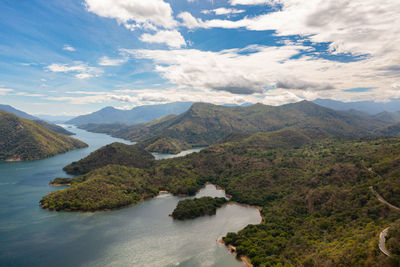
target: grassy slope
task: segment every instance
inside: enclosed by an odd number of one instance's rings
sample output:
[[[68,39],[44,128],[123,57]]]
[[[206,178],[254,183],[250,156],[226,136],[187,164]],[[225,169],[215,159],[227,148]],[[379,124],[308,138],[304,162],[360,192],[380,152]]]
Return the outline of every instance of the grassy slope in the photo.
[[[29,120],[20,118],[12,114],[0,111],[0,160],[9,160],[13,159],[24,160],[34,160],[48,157],[71,150],[78,148],[86,147],[86,144],[76,139],[60,134],[58,134],[43,127]]]

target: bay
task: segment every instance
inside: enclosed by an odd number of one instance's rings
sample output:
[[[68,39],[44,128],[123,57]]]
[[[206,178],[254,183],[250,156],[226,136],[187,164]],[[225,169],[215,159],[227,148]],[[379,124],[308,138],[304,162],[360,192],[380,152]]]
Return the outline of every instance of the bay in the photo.
[[[186,221],[177,221],[168,216],[183,197],[178,197],[167,194],[163,194],[153,199],[144,201],[134,206],[114,211],[87,213],[52,212],[41,209],[39,205],[40,198],[49,192],[63,188],[48,186],[49,181],[57,177],[69,177],[61,170],[65,165],[78,160],[104,145],[114,142],[129,142],[102,134],[90,133],[73,127],[67,129],[76,133],[75,137],[89,144],[88,148],[73,151],[50,158],[31,162],[20,162],[0,163],[0,266],[224,266],[244,266],[228,250],[225,246],[216,241],[228,232],[240,230],[248,224],[258,224],[262,218],[256,208],[232,204],[219,208],[215,216],[208,216]],[[225,196],[224,192],[208,184],[198,192],[196,196]],[[169,158],[173,156],[156,154],[156,159]],[[181,154],[199,151],[195,149]]]

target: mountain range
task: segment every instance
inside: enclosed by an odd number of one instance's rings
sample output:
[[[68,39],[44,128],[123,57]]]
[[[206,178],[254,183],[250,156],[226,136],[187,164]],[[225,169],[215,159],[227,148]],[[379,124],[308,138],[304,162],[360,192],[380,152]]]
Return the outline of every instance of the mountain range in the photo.
[[[66,124],[80,125],[85,124],[92,123],[101,124],[120,123],[130,125],[148,122],[170,114],[179,114],[186,111],[193,103],[191,102],[176,102],[172,103],[155,105],[147,105],[135,107],[130,110],[123,110],[117,109],[113,107],[106,107],[98,111],[94,112],[90,114],[79,116],[67,121]]]
[[[324,107],[308,101],[304,101],[296,103],[276,107],[259,104],[243,107],[239,106],[229,107],[203,103],[194,103],[189,110],[179,115],[169,116],[150,123],[130,126],[118,125],[82,125],[84,129],[94,131],[98,130],[116,137],[142,142],[151,138],[155,139],[168,137],[193,146],[202,146],[209,145],[230,134],[236,132],[252,133],[277,131],[283,129],[318,129],[335,136],[352,137],[362,137],[371,135],[374,131],[388,125],[388,123],[371,117],[337,111]]]
[[[382,112],[395,112],[400,111],[400,99],[392,99],[391,101],[387,102],[362,101],[348,102],[343,102],[335,100],[327,99],[317,99],[313,101],[313,102],[319,105],[327,107],[336,110],[343,111],[352,110],[357,110],[371,115],[375,115]]]

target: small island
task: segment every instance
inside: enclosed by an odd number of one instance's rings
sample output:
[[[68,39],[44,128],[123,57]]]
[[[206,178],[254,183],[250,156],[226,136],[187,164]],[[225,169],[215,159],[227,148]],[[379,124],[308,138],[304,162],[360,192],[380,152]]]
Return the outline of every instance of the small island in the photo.
[[[189,219],[193,219],[201,216],[208,215],[216,215],[216,209],[220,207],[228,201],[222,197],[214,197],[216,198],[208,197],[200,197],[202,198],[187,199],[179,201],[177,206],[171,215],[175,219],[182,220]]]

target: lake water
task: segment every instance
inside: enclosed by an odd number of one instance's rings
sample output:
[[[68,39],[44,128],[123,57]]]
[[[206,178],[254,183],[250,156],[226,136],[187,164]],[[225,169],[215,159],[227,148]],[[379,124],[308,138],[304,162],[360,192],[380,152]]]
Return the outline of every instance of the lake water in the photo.
[[[228,205],[218,209],[216,216],[208,216],[186,221],[177,221],[168,216],[182,197],[176,197],[169,194],[163,194],[151,200],[144,201],[134,206],[114,211],[89,213],[49,212],[40,208],[39,204],[40,198],[49,192],[63,188],[49,186],[48,182],[55,177],[69,177],[61,170],[65,165],[82,158],[102,146],[112,142],[128,142],[105,135],[92,133],[74,128],[67,129],[77,134],[75,137],[89,144],[88,148],[77,150],[39,161],[25,162],[0,163],[0,266],[223,266],[244,266],[222,245],[216,241],[228,232],[240,230],[248,224],[258,224],[261,219],[258,209],[237,205]],[[198,192],[197,196],[225,196],[224,192],[216,189],[213,185],[208,185]],[[159,158],[166,158],[170,155],[155,155]]]

